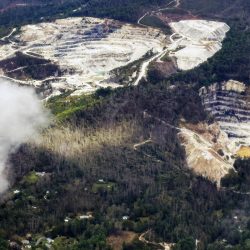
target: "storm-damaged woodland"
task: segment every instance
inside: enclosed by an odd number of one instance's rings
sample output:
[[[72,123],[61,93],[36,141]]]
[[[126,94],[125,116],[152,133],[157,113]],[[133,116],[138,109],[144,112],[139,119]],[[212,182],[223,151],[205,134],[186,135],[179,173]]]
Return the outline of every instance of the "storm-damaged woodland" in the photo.
[[[229,0],[228,7],[224,7],[224,1],[201,1],[184,0],[171,2],[157,1],[118,1],[115,8],[113,1],[93,1],[62,1],[60,5],[42,3],[43,7],[33,15],[23,17],[23,13],[30,13],[35,6],[11,8],[2,12],[0,23],[9,23],[9,29],[5,31],[0,46],[0,64],[2,80],[34,89],[46,108],[53,114],[52,118],[46,114],[47,128],[42,130],[41,135],[28,141],[22,140],[18,150],[10,154],[4,173],[9,183],[9,189],[1,195],[0,218],[0,246],[4,249],[98,249],[172,249],[249,250],[250,232],[249,207],[250,184],[249,159],[250,155],[249,102],[249,74],[250,56],[249,7],[246,2],[237,5]],[[11,17],[15,11],[17,16],[13,20],[25,26],[19,27],[2,18],[6,16]],[[81,16],[97,16],[88,18]]]

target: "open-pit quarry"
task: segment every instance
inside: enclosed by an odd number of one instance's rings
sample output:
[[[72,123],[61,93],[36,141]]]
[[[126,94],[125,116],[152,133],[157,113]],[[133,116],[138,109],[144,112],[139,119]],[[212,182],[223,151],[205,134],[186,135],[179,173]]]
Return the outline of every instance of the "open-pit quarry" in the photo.
[[[230,169],[233,169],[234,158],[232,157],[235,149],[234,143],[230,140],[225,132],[221,130],[220,126],[217,122],[210,124],[205,123],[193,124],[185,124],[181,129],[179,133],[179,137],[182,144],[184,146],[187,158],[187,163],[188,167],[192,169],[195,173],[209,179],[211,181],[216,183],[219,188],[220,182],[223,177],[228,173]]]
[[[196,125],[183,123],[183,127],[179,133],[180,140],[185,149],[187,157],[187,164],[193,171],[215,182],[220,186],[220,181],[233,167],[236,157],[245,158],[250,158],[250,107],[249,88],[244,83],[233,80],[229,80],[221,83],[216,83],[202,87],[199,91],[203,106],[213,120],[212,124],[202,123]]]
[[[100,87],[119,87],[117,83],[110,80],[111,76],[110,72],[116,68],[119,68],[132,63],[144,57],[156,54],[162,51],[167,44],[167,37],[157,29],[143,28],[128,24],[124,24],[117,21],[111,20],[92,18],[87,17],[85,18],[74,18],[62,19],[47,23],[42,23],[35,25],[29,25],[22,27],[20,33],[10,39],[9,43],[0,46],[0,60],[2,61],[8,58],[14,58],[19,51],[28,58],[45,59],[58,66],[60,73],[56,72],[44,79],[37,81],[33,79],[17,79],[20,83],[38,86],[45,84],[50,91],[45,96],[59,94],[64,90],[70,90],[75,91],[75,95],[94,91]],[[19,66],[15,69],[10,70],[15,72],[24,70],[26,66]],[[133,72],[131,76],[136,81],[137,72]],[[4,75],[8,75],[8,70],[6,69]]]
[[[221,48],[221,42],[224,38],[229,28],[225,23],[196,20],[188,20],[170,23],[174,32],[173,36],[168,36],[158,29],[137,25],[126,24],[115,20],[84,17],[82,18],[75,18],[59,19],[55,21],[23,26],[18,33],[15,29],[9,36],[1,40],[0,47],[0,75],[22,85],[30,85],[36,87],[42,98],[46,98],[63,93],[67,91],[72,91],[72,95],[77,95],[93,92],[101,87],[110,87],[114,88],[131,84],[137,85],[142,78],[146,77],[148,68],[151,62],[156,61],[163,64],[162,57],[167,54],[176,59],[179,69],[190,69],[205,61]],[[118,81],[119,76],[115,75],[114,72],[121,74],[123,68],[126,68],[126,81],[122,80]]]
[[[232,80],[220,83],[215,83],[207,87],[200,88],[200,94],[204,108],[208,112],[212,115],[219,124],[221,128],[228,136],[230,140],[234,142],[236,150],[242,147],[246,147],[250,146],[250,103],[249,88],[244,83]]]

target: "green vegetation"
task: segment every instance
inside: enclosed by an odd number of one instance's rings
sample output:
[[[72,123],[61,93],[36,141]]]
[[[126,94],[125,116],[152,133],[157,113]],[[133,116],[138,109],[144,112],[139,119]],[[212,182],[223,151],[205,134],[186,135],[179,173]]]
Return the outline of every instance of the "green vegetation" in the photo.
[[[171,62],[173,60],[169,55],[167,52],[161,59],[162,61],[167,62]]]
[[[23,180],[25,184],[29,185],[33,185],[37,183],[39,179],[39,176],[35,173],[37,172],[31,171],[29,174],[24,177],[24,180]]]
[[[222,184],[227,187],[230,188],[231,188],[235,191],[244,193],[249,191],[250,189],[250,172],[249,168],[250,160],[248,159],[243,160],[241,159],[237,159],[235,163],[235,168],[237,172],[234,171],[230,171],[228,175],[224,178]]]
[[[190,238],[186,238],[179,241],[173,248],[173,250],[195,250],[196,248],[195,240],[194,239],[189,237]]]
[[[9,28],[1,27],[0,30],[0,38],[3,37],[7,36],[11,31],[11,29]]]
[[[151,26],[157,28],[161,30],[165,33],[167,34],[171,34],[172,33],[171,28],[160,19],[156,16],[151,15],[147,15],[141,20],[141,24],[148,26]]]
[[[197,15],[213,18],[220,18],[227,21],[233,19],[250,21],[249,17],[250,7],[250,2],[248,1],[242,0],[238,0],[236,3],[235,0],[219,0],[221,1],[214,0],[210,0],[209,2],[206,0],[182,0],[182,6],[183,8],[191,11],[194,15],[199,14]]]
[[[93,107],[95,105],[100,104],[104,97],[110,94],[112,90],[108,89],[99,89],[95,94],[76,96],[70,96],[71,92],[68,92],[62,95],[54,97],[48,100],[47,104],[46,102],[46,107],[50,109],[52,113],[56,116],[58,120],[64,120],[74,114],[75,112]]]
[[[167,14],[176,14],[183,15],[188,14],[188,11],[184,9],[174,8],[168,8],[170,9],[166,9],[162,11],[162,13]]]
[[[103,89],[92,97],[103,100],[89,108],[83,107],[65,120],[63,128],[51,128],[42,144],[24,146],[11,158],[16,176],[20,179],[22,175],[33,184],[27,185],[18,181],[18,188],[21,192],[20,195],[12,197],[0,207],[0,225],[7,240],[15,234],[25,237],[26,233],[31,233],[36,240],[39,235],[44,235],[55,240],[53,244],[68,246],[69,249],[109,249],[105,241],[108,236],[127,229],[140,234],[150,229],[154,230],[156,242],[176,242],[178,249],[186,249],[185,246],[194,244],[189,238],[199,239],[205,247],[223,237],[232,245],[239,244],[233,241],[234,237],[228,234],[228,230],[233,230],[237,225],[227,226],[227,219],[233,209],[240,209],[246,200],[237,194],[218,191],[215,185],[204,179],[193,175],[185,166],[185,155],[177,139],[177,131],[163,125],[156,119],[142,116],[145,109],[154,117],[158,117],[174,125],[183,117],[191,123],[207,119],[204,110],[194,108],[200,105],[200,100],[196,91],[189,87],[184,86],[169,90],[165,84],[152,85],[145,83],[135,88],[131,87],[108,92]],[[124,249],[152,249],[140,241],[124,245]],[[134,149],[133,145],[147,139],[150,134],[154,142]],[[87,210],[93,212],[93,219],[75,220],[79,214],[86,214]],[[46,175],[33,182],[34,175],[32,171],[46,172]],[[59,107],[54,112],[61,112],[71,106]],[[18,172],[19,166],[25,166],[22,174]],[[60,103],[60,97],[56,97],[53,103]],[[66,129],[74,123],[75,129]],[[123,216],[129,216],[128,220],[122,220]],[[35,246],[35,240],[31,240],[31,245]],[[68,222],[64,221],[66,217],[70,218]]]
[[[142,15],[146,8],[156,8],[160,5],[166,5],[171,1],[167,0],[139,0],[135,1],[131,0],[126,1],[106,0],[66,0],[64,1],[43,1],[36,5],[32,5],[21,8],[13,8],[6,11],[2,13],[0,11],[0,30],[3,30],[2,34],[7,34],[11,27],[15,26],[19,27],[26,24],[41,22],[41,20],[45,21],[52,20],[58,18],[65,18],[71,16],[93,16],[111,18],[123,21],[136,22],[139,16]]]
[[[122,67],[115,68],[115,69],[111,71],[111,74],[113,74],[114,82],[117,82],[123,85],[123,86],[127,86],[133,83],[132,80],[135,81],[139,71],[140,67],[144,61],[148,59],[154,55],[152,51],[149,51],[143,56],[139,59]],[[135,71],[136,72],[136,76],[132,79],[131,75],[132,77]]]
[[[42,58],[35,58],[28,55],[24,54],[21,52],[17,52],[14,57],[9,58],[1,61],[0,66],[3,70],[7,76],[21,80],[24,79],[44,79],[50,76],[56,76],[54,75],[60,76],[61,72],[60,71],[59,66],[53,63],[49,60],[46,60]],[[21,68],[18,70],[14,70],[18,68]]]
[[[186,83],[190,83],[195,84],[196,82],[199,86],[227,80],[232,79],[241,81],[247,84],[250,82],[250,77],[249,73],[250,69],[250,59],[248,51],[250,51],[250,31],[247,23],[243,23],[239,21],[233,21],[229,22],[231,29],[228,33],[226,38],[223,42],[223,46],[222,49],[206,62],[199,66],[193,70],[187,71],[182,72],[172,76],[167,80],[176,84],[177,82]]]

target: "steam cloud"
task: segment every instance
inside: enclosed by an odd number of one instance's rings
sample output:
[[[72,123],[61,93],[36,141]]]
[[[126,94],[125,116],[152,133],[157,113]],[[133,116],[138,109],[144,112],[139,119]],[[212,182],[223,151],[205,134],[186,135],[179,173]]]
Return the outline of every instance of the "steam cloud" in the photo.
[[[7,164],[9,154],[15,151],[21,144],[38,135],[39,130],[44,127],[48,125],[48,114],[43,108],[42,104],[37,97],[35,93],[31,88],[21,87],[17,86],[6,81],[1,80],[0,83],[0,194],[8,188],[8,182],[6,174]]]

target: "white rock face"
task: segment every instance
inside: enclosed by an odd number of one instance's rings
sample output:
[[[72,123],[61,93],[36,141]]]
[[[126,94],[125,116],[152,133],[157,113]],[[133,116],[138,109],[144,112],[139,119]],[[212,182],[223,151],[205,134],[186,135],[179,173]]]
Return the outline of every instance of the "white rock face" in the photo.
[[[221,43],[225,37],[230,28],[226,23],[220,22],[200,20],[181,20],[183,21],[169,23],[171,27],[175,33],[183,38],[178,40],[178,45],[180,49],[176,48],[176,51],[172,55],[177,58],[177,62],[179,69],[184,70],[188,70],[193,68],[199,65],[204,62],[211,57],[217,52],[221,49],[222,45]]]
[[[238,93],[236,92],[240,93],[244,93],[246,90],[246,85],[243,83],[238,81],[232,80],[230,80],[226,82],[223,82],[221,85],[222,90],[225,91],[232,91]]]
[[[218,122],[222,130],[226,132],[230,138],[230,140],[234,142],[236,147],[245,146],[250,146],[250,101],[248,93],[249,92],[245,84],[234,80],[230,80],[219,84],[217,83],[213,84],[207,87],[200,88],[200,93],[205,110],[212,114]]]
[[[225,176],[233,166],[235,160],[235,156],[240,156],[249,157],[250,147],[250,106],[249,89],[244,83],[233,80],[230,80],[225,82],[212,84],[207,87],[202,87],[199,91],[204,109],[214,117],[216,123],[210,125],[204,124],[192,125],[186,124],[186,128],[182,129],[179,135],[186,152],[188,166],[196,173],[216,182],[219,187],[221,178]],[[243,151],[238,151],[243,147],[245,147]]]
[[[73,90],[72,95],[78,95],[92,92],[101,87],[112,87],[114,88],[122,86],[115,82],[110,73],[114,69],[125,66],[141,58],[148,52],[152,51],[156,54],[146,61],[141,65],[140,69],[136,68],[131,73],[130,79],[131,83],[138,84],[142,77],[145,77],[149,63],[153,60],[157,59],[166,52],[177,58],[177,64],[179,69],[186,70],[194,68],[215,54],[222,47],[221,42],[224,38],[229,28],[225,23],[200,20],[188,20],[170,23],[170,25],[175,33],[170,37],[171,42],[170,44],[166,36],[157,29],[141,27],[123,23],[113,20],[85,17],[81,18],[73,18],[61,19],[48,23],[42,23],[34,25],[27,25],[22,27],[20,35],[16,35],[9,43],[0,46],[0,61],[14,56],[18,51],[33,57],[48,59],[59,65],[62,75],[57,75],[41,80],[26,79],[22,81],[14,80],[17,82],[38,87],[43,86],[44,91],[43,94],[47,97],[61,94],[64,90]],[[2,69],[0,69],[0,74],[3,75]],[[11,71],[21,70],[18,68]]]
[[[62,19],[49,23],[42,23],[34,25],[27,25],[22,27],[20,35],[15,37],[17,42],[11,44],[0,46],[0,60],[11,56],[17,51],[51,60],[60,66],[63,72],[63,76],[59,78],[57,77],[49,79],[53,89],[53,94],[59,94],[61,89],[70,89],[79,91],[75,93],[82,93],[91,92],[100,87],[118,87],[119,85],[109,81],[110,71],[116,68],[126,65],[139,59],[151,50],[156,53],[161,52],[166,44],[166,37],[158,29],[144,28],[122,23],[112,20],[85,17],[83,18],[74,18]],[[41,85],[42,81],[31,81],[26,84]]]

